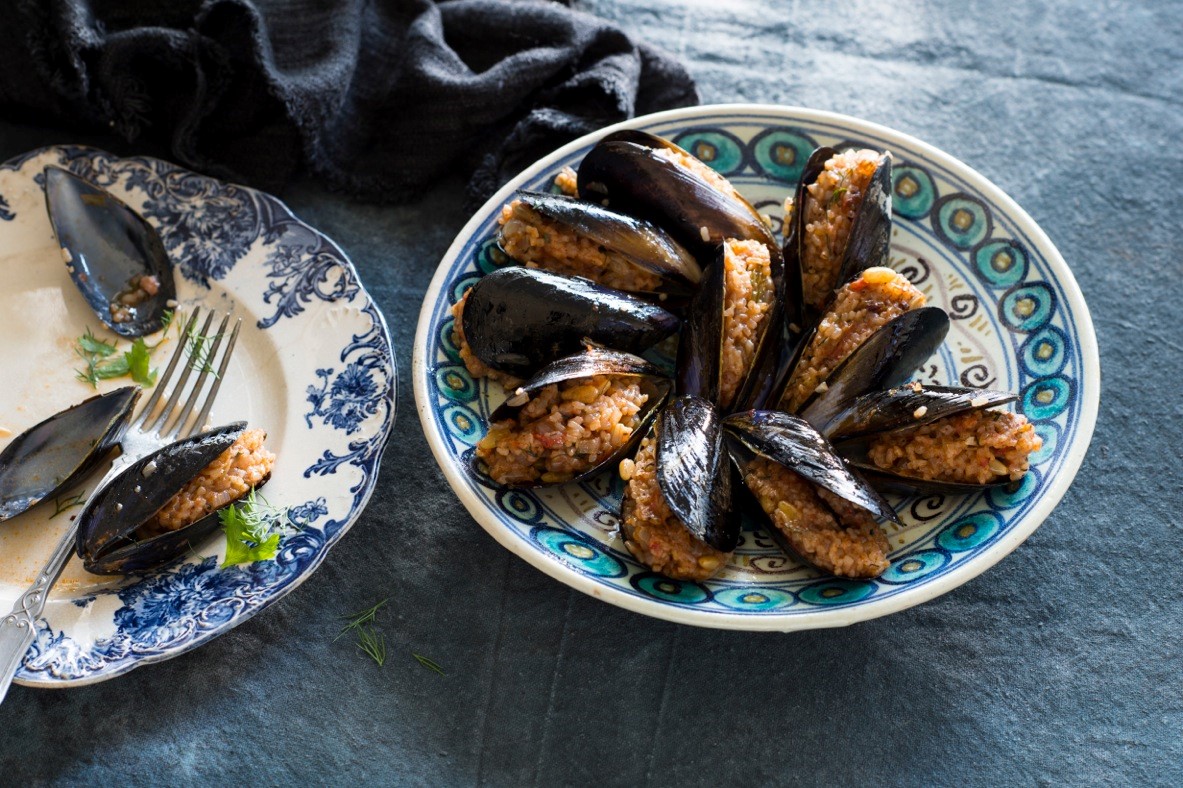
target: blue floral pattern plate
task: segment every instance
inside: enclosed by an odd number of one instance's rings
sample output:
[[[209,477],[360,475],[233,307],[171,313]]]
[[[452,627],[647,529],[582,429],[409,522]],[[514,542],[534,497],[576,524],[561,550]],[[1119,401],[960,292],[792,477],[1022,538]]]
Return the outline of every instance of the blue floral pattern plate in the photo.
[[[440,467],[471,515],[501,544],[562,583],[633,611],[693,625],[752,630],[789,630],[842,625],[895,612],[948,591],[987,569],[1022,542],[1048,515],[1071,483],[1091,438],[1098,404],[1100,364],[1088,309],[1067,265],[1035,222],[993,184],[954,158],[902,133],[849,117],[809,110],[755,105],[704,106],[642,117],[573,142],[529,168],[483,206],[461,232],[439,266],[420,313],[413,366],[414,390],[422,424]],[[609,472],[584,483],[527,491],[490,487],[467,470],[466,459],[485,432],[488,414],[505,396],[495,385],[473,381],[460,360],[452,336],[450,308],[474,281],[500,264],[494,241],[499,210],[517,188],[548,189],[562,166],[576,166],[597,139],[615,128],[641,128],[672,139],[725,175],[780,228],[784,200],[794,188],[807,157],[817,145],[868,147],[892,151],[895,218],[890,263],[949,313],[953,325],[944,346],[915,377],[924,382],[997,388],[1020,392],[1020,408],[1044,441],[1020,490],[1010,493],[892,499],[905,522],[889,529],[891,567],[876,581],[832,579],[785,556],[772,544],[760,522],[747,522],[731,565],[708,583],[677,582],[652,573],[632,558],[619,538],[617,517],[623,484]]]
[[[144,664],[176,656],[239,624],[304,581],[362,512],[376,481],[380,458],[395,415],[395,372],[389,335],[382,315],[360,284],[352,264],[332,241],[297,219],[279,200],[258,191],[224,183],[151,158],[120,158],[86,147],[56,147],[35,151],[0,165],[0,336],[5,337],[4,362],[11,373],[0,388],[0,445],[50,414],[94,393],[75,376],[74,339],[90,328],[103,337],[102,328],[70,280],[55,243],[44,205],[42,169],[48,164],[64,166],[119,196],[157,227],[176,269],[179,309],[200,305],[241,316],[244,328],[209,421],[217,425],[241,418],[269,432],[267,444],[279,457],[263,495],[272,505],[288,507],[300,530],[283,539],[276,559],[222,569],[225,541],[219,534],[187,558],[159,572],[126,578],[90,576],[73,560],[52,594],[35,642],[17,675],[18,683],[43,686],[82,684],[110,678]],[[65,495],[0,525],[0,606],[6,611],[28,584],[76,510]],[[171,346],[155,351],[156,361],[167,360]],[[121,385],[118,380],[100,382],[102,391]]]

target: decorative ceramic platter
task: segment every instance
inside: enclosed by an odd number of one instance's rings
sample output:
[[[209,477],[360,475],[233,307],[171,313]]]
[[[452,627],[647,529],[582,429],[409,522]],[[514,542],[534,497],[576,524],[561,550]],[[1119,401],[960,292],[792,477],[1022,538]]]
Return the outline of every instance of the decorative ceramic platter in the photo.
[[[471,515],[501,544],[551,576],[579,590],[631,610],[682,623],[734,629],[789,630],[842,625],[895,612],[946,592],[986,570],[1022,542],[1049,514],[1071,483],[1091,439],[1098,404],[1100,364],[1088,309],[1066,263],[1034,221],[992,183],[959,161],[907,135],[854,118],[810,110],[752,105],[703,106],[642,117],[573,142],[529,168],[483,206],[462,231],[437,269],[420,314],[413,367],[415,395],[422,424],[440,467]],[[779,236],[785,197],[792,193],[809,153],[818,145],[874,148],[893,152],[894,220],[890,263],[950,314],[952,327],[943,347],[914,378],[926,383],[986,387],[1020,392],[1019,406],[1044,441],[1020,490],[961,497],[892,498],[905,527],[889,526],[891,567],[873,581],[834,579],[788,558],[773,545],[759,522],[747,522],[732,562],[718,577],[704,583],[673,581],[648,571],[628,554],[618,533],[617,515],[624,484],[609,471],[585,483],[526,491],[490,487],[467,470],[467,457],[485,432],[488,414],[505,397],[498,387],[470,378],[453,344],[450,308],[473,282],[505,260],[495,249],[496,217],[515,189],[548,190],[562,166],[576,166],[595,141],[615,128],[640,128],[674,140],[730,179],[762,212],[770,213]]]
[[[46,164],[62,165],[120,197],[157,227],[176,269],[179,309],[197,305],[241,316],[244,328],[209,421],[215,425],[242,419],[269,432],[267,446],[279,456],[264,495],[271,504],[288,507],[301,530],[284,538],[276,560],[221,569],[225,537],[215,536],[186,559],[155,573],[124,578],[89,575],[73,560],[52,593],[35,641],[16,677],[19,683],[41,686],[64,686],[99,681],[183,653],[246,620],[308,578],[362,511],[375,484],[380,458],[394,419],[395,368],[385,320],[361,285],[351,263],[333,242],[299,220],[276,198],[247,188],[226,184],[151,158],[117,158],[100,150],[57,146],[33,152],[0,166],[0,332],[6,379],[0,390],[0,446],[41,419],[94,393],[89,385],[76,379],[73,341],[86,330],[103,328],[69,278],[48,221],[41,182]],[[77,508],[56,512],[52,501],[0,525],[0,612],[6,612],[31,581]],[[167,361],[171,345],[155,352],[154,365]],[[127,381],[100,382],[104,392]]]

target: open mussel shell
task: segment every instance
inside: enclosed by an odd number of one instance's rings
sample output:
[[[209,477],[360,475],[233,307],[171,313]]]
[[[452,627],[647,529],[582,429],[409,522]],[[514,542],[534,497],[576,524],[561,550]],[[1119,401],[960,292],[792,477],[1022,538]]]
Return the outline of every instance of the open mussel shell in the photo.
[[[898,516],[888,502],[864,480],[855,475],[829,442],[805,420],[788,414],[772,411],[748,411],[728,416],[723,423],[732,456],[742,472],[756,456],[776,462],[811,482],[866,510],[878,519],[898,522]]]
[[[892,164],[890,155],[882,154],[851,222],[847,243],[831,286],[820,300],[809,299],[806,292],[802,259],[805,235],[807,187],[813,184],[824,170],[827,161],[839,153],[836,149],[819,146],[807,161],[795,194],[793,219],[789,227],[783,250],[786,268],[790,272],[786,310],[787,322],[806,331],[819,321],[834,293],[842,286],[868,268],[886,265],[889,257],[892,222]]]
[[[829,424],[825,435],[835,444],[872,435],[919,427],[949,416],[968,411],[989,408],[1016,401],[1018,396],[1010,392],[973,388],[934,386],[922,386],[916,384],[875,391],[859,396]]]
[[[717,404],[725,414],[755,396],[748,391],[762,386],[769,376],[766,366],[773,345],[781,339],[784,268],[779,254],[770,254],[770,278],[757,284],[760,291],[751,293],[748,297],[763,300],[770,305],[760,322],[754,348],[739,376],[739,382],[728,397],[723,385],[725,346],[730,342],[738,341],[739,337],[729,337],[726,327],[725,313],[728,295],[725,259],[728,241],[718,247],[714,263],[709,266],[702,282],[687,312],[679,339],[677,370],[678,393],[697,396]]]
[[[588,341],[631,352],[641,352],[670,335],[678,329],[679,321],[676,315],[646,300],[594,284],[588,280],[515,266],[495,270],[480,279],[468,293],[462,314],[464,338],[473,354],[490,367],[520,377],[528,376],[546,364],[578,351]]]
[[[90,398],[41,422],[18,436],[0,453],[0,521],[16,516],[41,501],[57,494],[85,476],[119,443],[141,391],[138,386],[128,386]]]
[[[92,310],[112,330],[125,337],[139,337],[161,329],[163,312],[176,297],[172,268],[158,233],[146,220],[113,195],[65,169],[49,165],[44,172],[46,201],[50,219],[68,271]]]
[[[801,408],[800,415],[823,434],[829,435],[830,426],[855,398],[867,393],[900,385],[928,360],[942,343],[949,329],[949,317],[940,307],[921,307],[898,316],[877,330],[837,367]]]
[[[841,455],[878,489],[908,494],[972,494],[988,488],[1007,488],[1019,485],[1006,476],[981,484],[920,478],[880,468],[869,459],[868,449],[877,437],[921,427],[945,418],[972,411],[983,410],[1016,401],[1019,396],[1008,392],[971,388],[928,386],[915,388],[906,385],[884,391],[873,392],[859,397],[831,423],[828,434]]]
[[[585,199],[649,221],[665,229],[699,260],[712,259],[716,246],[726,238],[758,240],[780,252],[768,226],[749,202],[731,188],[721,189],[699,173],[658,152],[662,148],[691,156],[668,141],[644,145],[632,139],[641,132],[628,132],[629,139],[609,137],[595,146],[583,159],[578,170],[578,192]]]
[[[614,467],[623,459],[631,455],[670,394],[672,383],[655,365],[635,355],[589,345],[583,352],[563,358],[549,364],[511,393],[510,397],[490,414],[489,421],[491,425],[503,420],[515,418],[519,410],[536,394],[548,386],[561,384],[568,381],[600,375],[638,378],[641,390],[649,397],[637,415],[637,424],[629,439],[615,451],[585,471],[560,483],[576,482],[590,477],[609,467]],[[486,470],[474,451],[469,460],[470,467],[477,475],[487,478]],[[552,483],[539,480],[528,483],[499,485],[510,487],[535,487]]]
[[[183,529],[144,539],[138,539],[135,532],[149,520],[178,492],[238,439],[245,429],[245,422],[236,422],[171,444],[135,462],[103,489],[80,514],[76,549],[87,571],[98,574],[107,574],[139,571],[163,564],[183,554],[219,526],[216,510]]]
[[[695,538],[722,552],[732,552],[739,540],[739,520],[731,511],[731,471],[718,410],[708,401],[697,397],[683,396],[672,400],[661,413],[655,425],[657,481],[663,498],[671,511]]]
[[[665,231],[653,223],[608,209],[598,204],[568,196],[524,191],[519,191],[516,196],[527,206],[547,218],[569,228],[575,233],[594,241],[601,246],[626,258],[639,267],[657,274],[668,284],[664,290],[675,292],[688,292],[701,278],[701,270],[693,255]]]

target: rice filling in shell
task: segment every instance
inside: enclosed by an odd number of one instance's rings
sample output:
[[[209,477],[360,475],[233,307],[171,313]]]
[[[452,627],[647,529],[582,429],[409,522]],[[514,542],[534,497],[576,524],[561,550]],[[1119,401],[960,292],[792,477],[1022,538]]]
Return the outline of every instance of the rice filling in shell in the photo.
[[[1017,482],[1029,468],[1028,456],[1042,447],[1042,440],[1024,416],[1006,411],[976,410],[949,416],[914,429],[880,435],[868,447],[868,458],[879,468],[896,474],[928,480],[975,484],[985,484],[1004,479]]]
[[[774,295],[771,279],[770,253],[765,245],[757,241],[743,241],[728,239],[724,244],[724,301],[722,327],[723,335],[720,370],[720,407],[726,409],[730,407],[747,372],[751,367],[772,306]]]
[[[508,256],[530,268],[543,269],[570,276],[580,276],[607,287],[630,292],[654,292],[663,284],[660,276],[639,266],[626,257],[554,220],[548,218],[516,199],[501,208],[499,241],[501,248]]]
[[[813,182],[806,187],[803,222],[804,232],[801,249],[803,296],[805,303],[815,309],[823,308],[832,290],[841,284],[837,280],[855,216],[861,206],[868,187],[878,165],[881,154],[868,149],[840,152],[825,162],[824,169]]]
[[[661,493],[656,474],[656,439],[651,435],[643,439],[635,457],[621,464],[622,477],[627,481],[621,512],[621,531],[626,547],[634,557],[654,571],[677,580],[704,581],[718,573],[730,558],[730,554],[718,550],[694,537],[668,507]]]
[[[901,274],[885,267],[872,267],[862,272],[859,278],[843,286],[839,291],[829,310],[822,318],[793,372],[781,398],[779,409],[794,414],[840,364],[877,330],[900,315],[924,305],[926,297]]]
[[[887,569],[889,545],[885,533],[868,512],[813,484],[779,464],[762,457],[755,457],[746,469],[744,480],[766,514],[794,551],[813,566],[841,577],[860,578],[875,578]]]
[[[261,429],[251,429],[244,432],[229,447],[171,498],[150,521],[139,529],[141,536],[154,535],[184,528],[246,495],[251,489],[261,484],[270,474],[277,456],[265,448],[266,432]]]
[[[492,423],[487,434],[476,446],[476,456],[487,464],[489,477],[499,484],[558,483],[566,482],[594,468],[627,443],[640,422],[642,409],[650,396],[642,391],[639,378],[598,375],[545,386],[517,411],[515,418]]]

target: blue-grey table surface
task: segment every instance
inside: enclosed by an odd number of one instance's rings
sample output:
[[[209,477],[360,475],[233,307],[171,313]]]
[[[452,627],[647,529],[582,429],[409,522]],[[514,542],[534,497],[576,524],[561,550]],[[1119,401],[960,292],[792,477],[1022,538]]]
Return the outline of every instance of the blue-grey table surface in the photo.
[[[1095,437],[1075,483],[1042,527],[999,565],[948,595],[895,615],[837,630],[774,634],[709,631],[644,618],[569,590],[499,547],[465,512],[435,466],[414,411],[409,366],[418,308],[435,266],[466,219],[460,180],[442,184],[411,206],[359,205],[305,181],[280,194],[299,215],[341,243],[389,320],[400,373],[398,419],[376,491],[365,513],[312,579],[263,614],[190,654],[95,686],[59,691],[14,688],[0,710],[0,782],[171,783],[630,784],[1183,784],[1183,572],[1180,567],[1183,304],[1178,295],[1183,266],[1183,5],[1169,2],[773,2],[769,0],[585,0],[578,4],[685,58],[706,102],[784,103],[848,113],[910,133],[962,159],[1012,195],[1052,237],[1077,277],[1094,317],[1106,379]],[[335,635],[342,615],[389,596],[387,664],[381,669]],[[6,118],[0,125],[0,159],[48,143],[82,141],[122,152],[160,152]],[[445,668],[443,677],[418,665],[411,652],[429,656]]]

